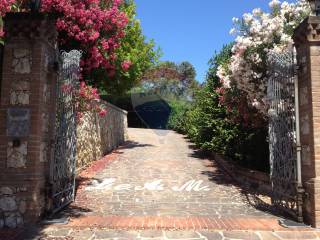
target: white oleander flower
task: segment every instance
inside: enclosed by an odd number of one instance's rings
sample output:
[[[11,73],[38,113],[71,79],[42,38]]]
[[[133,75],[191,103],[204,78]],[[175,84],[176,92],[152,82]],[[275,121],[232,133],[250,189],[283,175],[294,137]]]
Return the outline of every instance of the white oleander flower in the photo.
[[[233,23],[235,24],[239,23],[239,18],[233,17],[232,20]]]
[[[279,0],[273,0],[269,3],[269,7],[272,8],[278,7],[281,3]]]
[[[217,75],[225,88],[230,88],[230,82],[235,83],[239,89],[246,92],[252,105],[261,111],[266,113],[266,91],[268,79],[267,76],[267,69],[264,69],[266,64],[266,54],[273,52],[281,52],[292,46],[293,42],[291,36],[292,32],[309,13],[311,8],[306,0],[301,0],[294,3],[289,3],[285,1],[281,2],[278,0],[272,0],[269,4],[270,8],[270,12],[264,12],[258,8],[254,9],[251,13],[247,13],[243,14],[242,21],[237,18],[231,19],[235,25],[229,32],[236,35],[235,42],[232,51],[232,56],[229,64],[218,69]]]
[[[231,35],[237,34],[235,33],[237,32],[236,28],[232,28],[229,33]]]
[[[253,15],[255,16],[259,16],[263,13],[261,9],[259,8],[255,8],[252,12]]]

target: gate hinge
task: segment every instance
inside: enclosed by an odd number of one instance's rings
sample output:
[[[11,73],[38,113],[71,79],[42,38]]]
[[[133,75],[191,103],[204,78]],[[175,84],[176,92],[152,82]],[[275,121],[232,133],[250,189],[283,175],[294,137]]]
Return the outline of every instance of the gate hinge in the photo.
[[[301,152],[302,150],[302,145],[296,145],[296,150]]]

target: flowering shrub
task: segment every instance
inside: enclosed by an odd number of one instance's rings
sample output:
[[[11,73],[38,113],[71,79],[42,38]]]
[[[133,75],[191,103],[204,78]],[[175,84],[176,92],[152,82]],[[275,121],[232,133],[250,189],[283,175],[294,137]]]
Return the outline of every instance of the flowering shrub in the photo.
[[[94,111],[98,113],[100,117],[104,117],[107,113],[107,111],[105,108],[101,107],[100,101],[100,97],[97,89],[87,85],[84,81],[80,82],[80,88],[76,91],[70,84],[66,84],[62,85],[61,90],[66,93],[75,95],[75,103],[78,121],[80,121],[84,113]]]
[[[298,25],[310,12],[308,1],[302,0],[295,3],[281,2],[278,0],[273,0],[269,3],[270,13],[264,12],[258,8],[249,13],[244,14],[241,19],[235,18],[233,20],[235,27],[229,32],[236,35],[235,43],[232,49],[232,55],[230,60],[218,67],[217,76],[219,77],[224,89],[224,94],[228,94],[228,92],[234,86],[239,89],[242,94],[246,97],[250,104],[265,115],[267,108],[267,103],[266,98],[268,77],[267,66],[268,54],[271,52],[280,52],[294,44],[291,38],[294,30]]]
[[[119,48],[121,40],[125,35],[125,30],[128,23],[128,19],[125,12],[121,10],[122,0],[42,0],[42,12],[56,16],[56,26],[59,33],[59,43],[61,49],[69,50],[75,48],[83,51],[83,57],[81,61],[81,66],[84,72],[88,73],[97,68],[103,68],[107,74],[111,76],[115,74],[116,49]],[[94,106],[101,116],[105,115],[106,111],[102,109],[95,103],[99,101],[99,95],[96,89],[86,85],[85,82],[81,82],[80,91],[74,93],[77,97],[77,108],[79,117]],[[0,0],[0,20],[8,12],[12,12],[27,11],[29,1],[25,0]],[[131,62],[125,59],[122,64],[123,71],[128,71],[131,66]],[[4,35],[0,24],[0,38]],[[68,87],[64,85],[64,90],[69,91]]]
[[[102,117],[106,115],[106,110],[102,108],[99,104],[100,100],[100,97],[97,89],[87,85],[86,84],[85,82],[80,82],[80,87],[79,91],[76,95],[76,100],[77,104],[78,112],[82,113],[91,111],[92,109],[94,110]]]
[[[119,42],[125,35],[124,31],[128,21],[126,14],[119,9],[123,0],[42,0],[42,12],[51,14],[57,16],[56,26],[59,33],[61,47],[67,49],[76,47],[82,50],[85,54],[82,63],[82,67],[88,71],[95,68],[102,67],[111,71],[114,69],[113,63],[116,58],[115,51],[119,46]],[[26,6],[28,1],[20,0],[0,0],[0,16],[3,17],[7,11],[26,11]],[[126,67],[128,63],[124,63]]]
[[[0,15],[3,16],[5,15],[5,13],[10,11],[11,10],[11,6],[14,4],[15,0],[1,0],[0,3]]]
[[[85,50],[86,56],[82,63],[86,70],[90,70],[101,66],[107,69],[112,69],[113,62],[115,57],[114,52],[119,45],[119,41],[124,35],[123,30],[127,23],[127,19],[125,14],[119,10],[120,0],[108,1],[111,7],[104,9],[100,7],[100,1],[96,0],[73,1],[66,4],[59,0],[43,0],[43,12],[56,12],[64,16],[57,19],[57,28],[59,32],[64,33],[64,37],[61,44],[66,45],[69,40],[75,40],[80,44],[80,48]],[[101,33],[105,33],[109,36],[107,40]]]
[[[121,65],[121,66],[124,71],[128,71],[130,68],[132,64],[130,60],[125,60]]]

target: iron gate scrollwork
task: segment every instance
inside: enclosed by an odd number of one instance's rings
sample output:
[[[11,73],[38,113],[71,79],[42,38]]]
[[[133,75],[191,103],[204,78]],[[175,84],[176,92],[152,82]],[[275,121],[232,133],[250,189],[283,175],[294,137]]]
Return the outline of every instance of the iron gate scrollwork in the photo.
[[[299,182],[300,166],[297,156],[297,130],[296,122],[297,116],[296,108],[297,104],[296,100],[297,96],[296,89],[297,80],[296,75],[296,61],[294,48],[281,53],[273,53],[269,55],[269,70],[270,76],[268,84],[269,116],[269,136],[270,164],[271,170],[270,174],[272,186],[272,205],[277,209],[288,214],[296,220],[303,222],[302,215],[301,186]]]
[[[77,124],[75,104],[75,91],[73,91],[79,87],[79,77],[80,69],[79,65],[81,56],[81,51],[73,50],[69,52],[62,52],[60,56],[60,67],[58,81],[56,91],[56,112],[55,133],[53,157],[50,167],[51,200],[51,213],[53,214],[60,210],[74,200],[75,190],[76,158],[76,128]]]

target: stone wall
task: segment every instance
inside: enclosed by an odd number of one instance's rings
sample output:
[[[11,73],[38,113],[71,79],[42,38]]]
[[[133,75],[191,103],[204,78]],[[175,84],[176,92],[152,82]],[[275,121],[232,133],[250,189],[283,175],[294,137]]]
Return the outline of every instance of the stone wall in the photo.
[[[103,107],[108,110],[106,116],[102,117],[93,111],[85,114],[77,128],[77,166],[78,170],[83,168],[87,166],[94,161],[99,159],[116,148],[127,140],[127,112],[113,105],[106,102],[102,102]]]
[[[36,222],[45,211],[46,191],[46,181],[48,169],[48,160],[50,156],[51,124],[49,119],[54,119],[52,113],[53,99],[53,90],[55,86],[56,74],[50,67],[54,64],[51,60],[56,50],[55,42],[57,34],[53,20],[40,14],[34,15],[23,13],[7,14],[4,27],[6,34],[3,56],[1,89],[0,114],[0,227],[9,227],[13,228],[31,222]]]
[[[0,228],[4,227],[15,228],[18,226],[22,225],[24,221],[23,216],[26,212],[27,202],[26,197],[23,196],[23,193],[27,191],[27,187],[1,187],[0,190]]]

